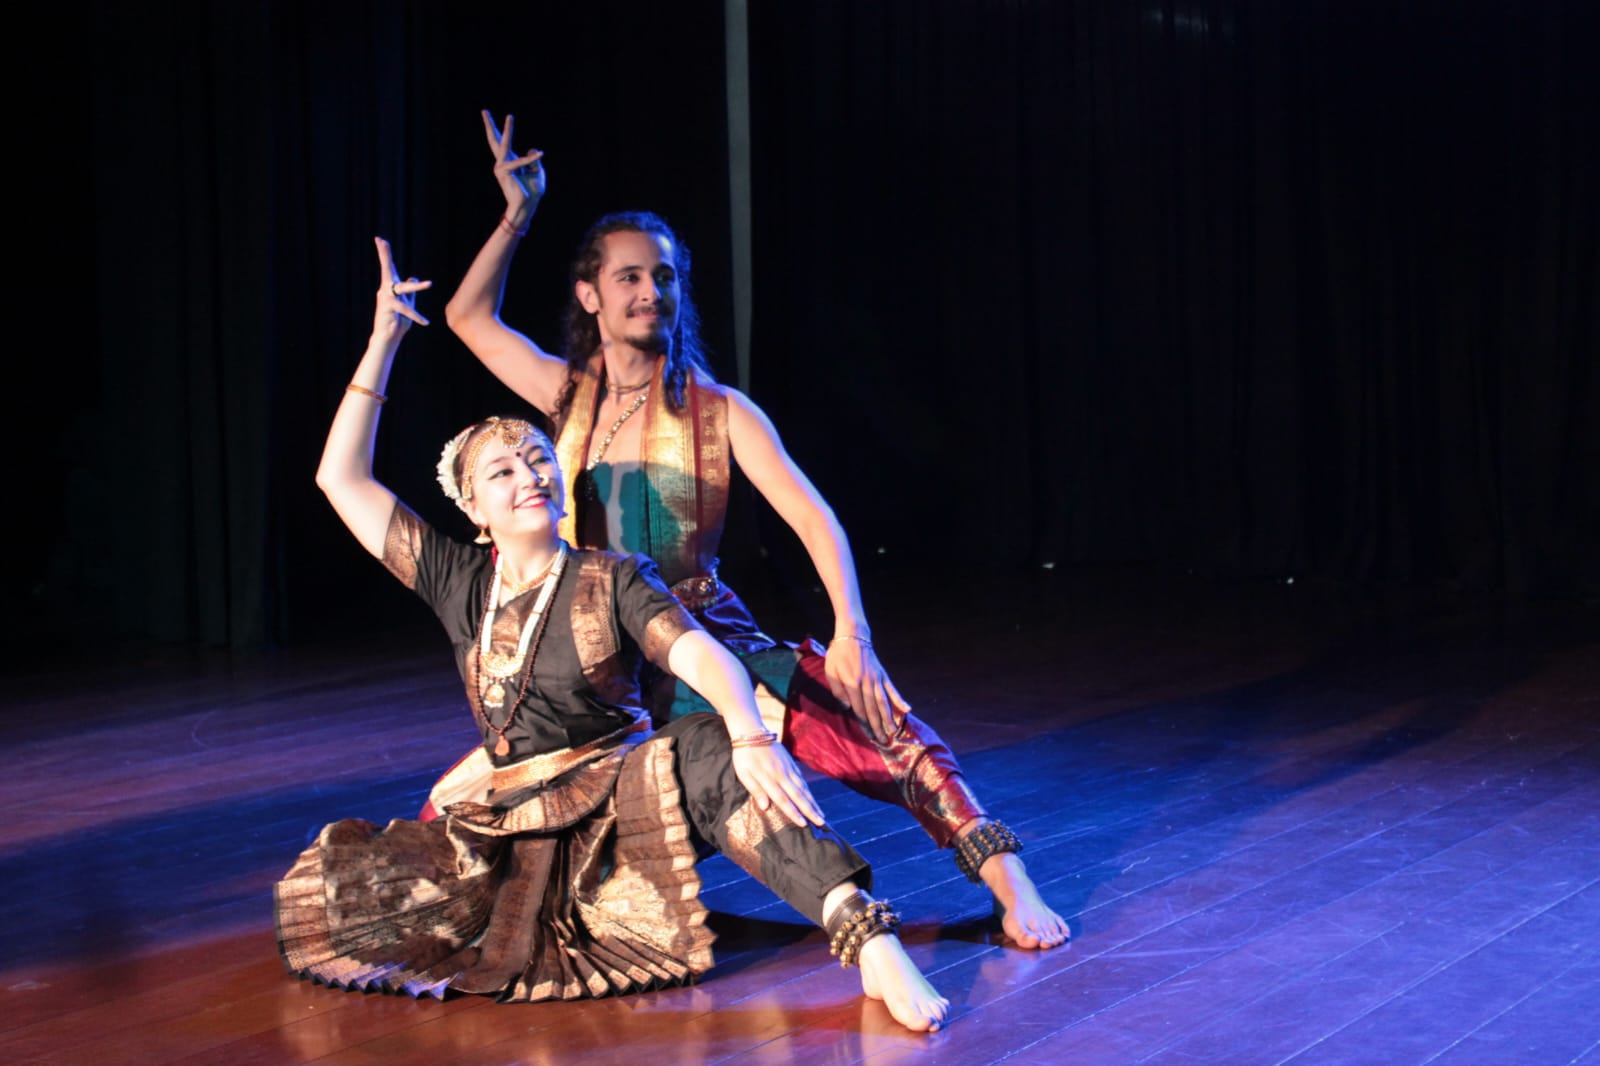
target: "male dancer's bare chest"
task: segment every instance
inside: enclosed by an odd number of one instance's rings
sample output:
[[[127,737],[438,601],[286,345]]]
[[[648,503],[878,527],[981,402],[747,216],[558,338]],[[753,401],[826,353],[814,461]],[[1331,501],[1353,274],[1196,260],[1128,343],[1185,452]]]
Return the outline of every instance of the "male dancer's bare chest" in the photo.
[[[573,512],[562,524],[578,545],[649,555],[656,561],[668,583],[714,571],[726,506],[730,457],[725,402],[715,390],[690,387],[681,406],[671,406],[653,396],[630,415],[632,403],[616,404],[588,379],[580,383],[572,414],[557,439],[564,469],[580,471],[569,483]]]

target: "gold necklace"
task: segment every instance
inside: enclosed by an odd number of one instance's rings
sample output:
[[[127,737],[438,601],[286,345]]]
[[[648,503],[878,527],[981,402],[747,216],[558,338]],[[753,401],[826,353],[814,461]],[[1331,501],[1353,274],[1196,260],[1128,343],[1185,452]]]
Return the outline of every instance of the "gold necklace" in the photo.
[[[500,579],[499,592],[499,602],[502,606],[531,589],[546,577],[549,573],[560,554],[558,550],[532,577],[524,581],[515,583],[507,582],[502,574]]]

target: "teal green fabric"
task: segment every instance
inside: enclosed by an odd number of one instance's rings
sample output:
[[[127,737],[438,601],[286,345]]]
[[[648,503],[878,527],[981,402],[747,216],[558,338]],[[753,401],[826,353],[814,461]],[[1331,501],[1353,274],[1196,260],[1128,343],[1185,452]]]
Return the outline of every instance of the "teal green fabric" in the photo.
[[[793,648],[781,645],[739,656],[754,681],[764,682],[775,694],[786,701],[798,654]],[[674,682],[673,698],[670,709],[670,719],[675,720],[692,713],[715,713],[714,708],[701,696],[681,680]]]

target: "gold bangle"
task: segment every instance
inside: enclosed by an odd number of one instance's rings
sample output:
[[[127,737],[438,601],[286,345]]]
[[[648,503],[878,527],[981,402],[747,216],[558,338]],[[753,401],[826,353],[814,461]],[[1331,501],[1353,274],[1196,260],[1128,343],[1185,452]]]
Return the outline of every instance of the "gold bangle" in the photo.
[[[853,634],[847,634],[833,637],[829,642],[829,646],[841,640],[853,640],[868,648],[874,647],[872,641],[869,637],[864,637]]]
[[[729,739],[732,748],[737,748],[769,746],[777,742],[779,738],[776,733],[767,730]]]
[[[351,383],[346,386],[346,391],[353,392],[373,398],[380,405],[386,404],[387,398],[385,395],[357,384]]]

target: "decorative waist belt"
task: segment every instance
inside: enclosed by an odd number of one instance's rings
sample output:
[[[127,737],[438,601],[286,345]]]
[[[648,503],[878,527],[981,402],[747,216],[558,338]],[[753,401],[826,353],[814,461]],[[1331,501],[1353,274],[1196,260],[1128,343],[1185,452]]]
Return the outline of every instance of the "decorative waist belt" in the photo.
[[[630,735],[651,729],[651,721],[645,718],[617,731],[580,746],[539,754],[506,766],[493,768],[492,787],[495,793],[511,791],[545,783],[618,748]]]
[[[722,594],[723,589],[716,575],[712,573],[692,576],[684,579],[671,586],[670,592],[686,609],[692,612],[702,611],[714,604]]]

